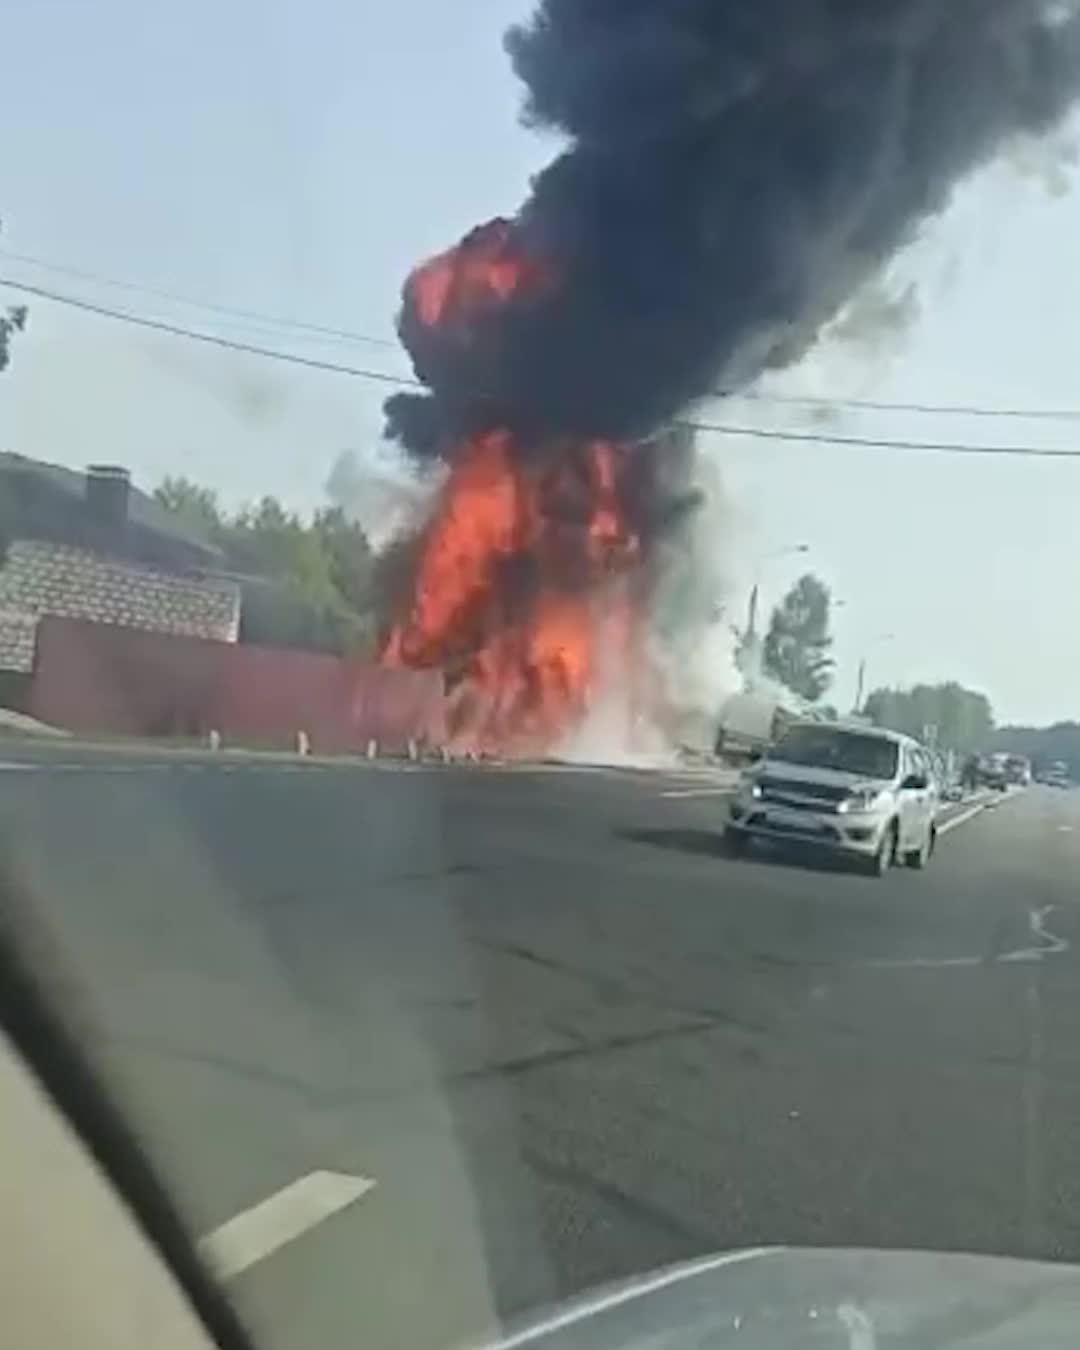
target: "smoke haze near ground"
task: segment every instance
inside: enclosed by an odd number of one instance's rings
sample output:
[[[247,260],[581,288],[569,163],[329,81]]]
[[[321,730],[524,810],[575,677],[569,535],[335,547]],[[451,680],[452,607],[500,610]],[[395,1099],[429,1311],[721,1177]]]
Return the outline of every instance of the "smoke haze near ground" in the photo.
[[[441,478],[437,471],[422,473],[392,445],[381,443],[376,450],[362,456],[351,450],[342,451],[334,460],[326,481],[326,494],[333,505],[341,507],[349,518],[361,526],[374,548],[379,551],[397,537],[418,529],[428,511]]]

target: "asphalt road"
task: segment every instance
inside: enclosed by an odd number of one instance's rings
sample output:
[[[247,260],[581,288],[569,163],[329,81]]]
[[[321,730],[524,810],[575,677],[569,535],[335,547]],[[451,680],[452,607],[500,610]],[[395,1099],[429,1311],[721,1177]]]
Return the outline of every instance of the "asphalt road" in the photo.
[[[68,1009],[130,1110],[197,1234],[205,1234],[318,1169],[375,1182],[360,1198],[230,1280],[240,1307],[271,1348],[438,1347],[484,1335],[499,1318],[680,1257],[764,1243],[942,1248],[1080,1260],[1080,794],[1035,787],[951,831],[926,874],[900,870],[880,881],[772,856],[725,859],[717,836],[723,798],[705,775],[354,765],[153,756],[0,746],[0,846],[55,935],[65,963]]]

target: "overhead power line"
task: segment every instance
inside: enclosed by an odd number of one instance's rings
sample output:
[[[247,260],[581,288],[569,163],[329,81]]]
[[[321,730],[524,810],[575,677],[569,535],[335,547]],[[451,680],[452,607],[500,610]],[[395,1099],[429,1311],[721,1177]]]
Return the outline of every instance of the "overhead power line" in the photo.
[[[357,330],[323,325],[257,310],[231,306],[195,299],[175,291],[112,277],[97,272],[0,247],[0,257],[65,276],[156,298],[245,322],[339,341],[399,351],[399,344],[391,338],[374,336]],[[868,411],[940,416],[963,416],[972,418],[1080,422],[1080,408],[1032,408],[909,401],[888,401],[851,397],[789,394],[752,390],[717,388],[709,392],[719,398],[734,398],[768,405]]]
[[[849,409],[949,416],[964,416],[976,418],[1061,421],[1080,421],[1080,408],[1043,409],[993,406],[944,404],[898,401],[883,401],[857,398],[775,394],[751,390],[746,391],[717,389],[710,392],[721,398],[739,398],[761,403],[789,406],[829,409]]]
[[[968,455],[1080,459],[1080,449],[1022,445],[988,445],[951,441],[945,442],[777,430],[687,419],[680,423],[695,430],[732,436],[783,442],[900,450],[915,452],[950,453]]]
[[[361,367],[332,362],[231,339],[102,305],[31,284],[0,277],[0,287],[115,321],[236,352],[310,369],[352,377],[391,386],[424,390],[425,386],[415,379]],[[969,455],[1080,459],[1080,450],[1032,445],[985,445],[962,442],[922,441],[768,429],[686,418],[679,424],[704,432],[789,443],[799,443]]]
[[[112,320],[230,350],[317,370],[362,378],[385,384],[422,389],[422,385],[414,379],[304,356],[227,338],[102,305],[26,283],[0,277],[0,286]]]
[[[347,329],[323,325],[260,311],[199,300],[171,290],[111,277],[92,271],[1,248],[0,257],[58,274],[168,301],[222,316],[273,328],[280,328],[325,338],[394,350],[399,350],[399,344],[388,338],[382,338]]]

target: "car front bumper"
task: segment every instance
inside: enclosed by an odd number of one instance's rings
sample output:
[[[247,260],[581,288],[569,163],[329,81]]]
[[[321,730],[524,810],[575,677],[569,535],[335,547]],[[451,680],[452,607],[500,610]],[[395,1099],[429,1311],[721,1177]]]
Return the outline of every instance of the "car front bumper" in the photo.
[[[749,838],[770,840],[779,843],[806,845],[835,852],[867,857],[875,856],[889,822],[886,816],[863,814],[845,816],[838,813],[821,813],[814,811],[778,812],[759,802],[735,801],[729,810],[726,827]]]

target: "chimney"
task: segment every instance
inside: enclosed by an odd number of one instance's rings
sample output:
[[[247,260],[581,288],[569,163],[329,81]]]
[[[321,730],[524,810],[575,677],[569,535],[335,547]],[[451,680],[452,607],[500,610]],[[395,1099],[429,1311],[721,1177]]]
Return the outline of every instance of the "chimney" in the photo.
[[[85,490],[85,501],[88,514],[97,525],[113,530],[122,530],[127,521],[130,486],[130,473],[125,467],[112,465],[91,465],[86,469]]]

